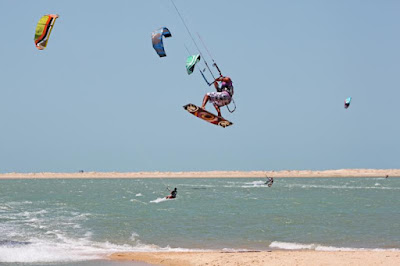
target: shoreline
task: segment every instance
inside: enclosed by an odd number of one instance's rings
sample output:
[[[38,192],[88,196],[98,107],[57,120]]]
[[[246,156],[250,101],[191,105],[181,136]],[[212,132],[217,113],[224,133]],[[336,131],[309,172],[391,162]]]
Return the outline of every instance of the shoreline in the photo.
[[[111,260],[116,261],[125,261],[144,262],[153,265],[180,266],[209,265],[252,265],[256,266],[267,265],[305,265],[303,266],[315,265],[400,265],[400,251],[308,251],[297,251],[275,250],[273,251],[259,251],[237,252],[209,251],[211,252],[131,252],[115,253],[107,257]]]
[[[321,171],[303,170],[262,171],[220,171],[186,172],[160,172],[156,171],[152,172],[94,172],[58,173],[47,172],[37,173],[0,173],[0,179],[15,179],[38,178],[44,179],[61,178],[134,178],[132,179],[139,178],[264,178],[266,177],[293,178],[340,177],[385,177],[387,174],[389,177],[400,177],[400,169],[341,169],[337,170],[325,170]]]
[[[265,178],[266,176],[280,178],[320,178],[367,177],[380,177],[384,178],[387,174],[389,178],[396,177],[400,177],[400,169],[340,169],[338,170],[324,170],[320,171],[306,170],[293,170],[271,171],[206,171],[170,172],[161,172],[157,171],[151,172],[86,172],[64,173],[43,172],[39,173],[0,173],[0,179],[27,179],[31,178],[44,179],[56,179],[60,178],[73,179],[111,178],[130,178],[134,179],[149,178]]]

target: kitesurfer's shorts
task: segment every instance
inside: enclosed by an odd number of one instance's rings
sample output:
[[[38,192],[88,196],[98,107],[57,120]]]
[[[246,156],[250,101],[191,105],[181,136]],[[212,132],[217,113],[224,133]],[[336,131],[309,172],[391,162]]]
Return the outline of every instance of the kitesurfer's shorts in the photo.
[[[215,104],[220,107],[227,105],[231,102],[232,97],[230,95],[227,91],[224,91],[220,92],[210,92],[206,94],[209,96],[212,103]]]

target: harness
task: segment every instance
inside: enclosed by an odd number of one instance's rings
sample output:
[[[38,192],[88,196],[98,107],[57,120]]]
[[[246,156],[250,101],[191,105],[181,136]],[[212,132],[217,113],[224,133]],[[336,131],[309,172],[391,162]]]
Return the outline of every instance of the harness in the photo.
[[[229,107],[229,105],[226,105],[227,108],[230,113],[232,113],[236,110],[236,106],[235,102],[233,98],[234,88],[232,84],[232,82],[231,81],[229,85],[226,84],[222,85],[220,89],[219,88],[219,92],[225,91],[229,94],[231,98],[231,103],[232,101],[234,105],[234,109],[232,111]]]

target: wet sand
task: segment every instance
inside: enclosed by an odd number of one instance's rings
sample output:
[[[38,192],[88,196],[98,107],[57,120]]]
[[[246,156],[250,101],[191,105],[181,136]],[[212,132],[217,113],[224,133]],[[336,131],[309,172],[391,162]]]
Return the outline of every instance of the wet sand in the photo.
[[[283,251],[241,252],[233,252],[235,253],[213,251],[215,252],[162,252],[142,253],[138,252],[128,253],[118,253],[112,254],[109,258],[116,261],[137,261],[144,262],[156,265],[177,266],[218,265],[225,265],[229,266],[246,265],[258,266],[265,265],[277,266],[290,265],[306,266],[313,265],[392,265],[400,265],[400,251]]]

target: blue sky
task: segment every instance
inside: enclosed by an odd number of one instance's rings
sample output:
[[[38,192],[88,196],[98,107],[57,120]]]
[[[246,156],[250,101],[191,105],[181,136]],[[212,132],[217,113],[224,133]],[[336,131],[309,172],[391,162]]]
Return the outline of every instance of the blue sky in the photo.
[[[233,78],[237,111],[231,114],[223,107],[222,114],[235,125],[225,129],[203,122],[184,111],[182,106],[190,102],[200,105],[204,94],[210,90],[197,72],[190,76],[185,72],[186,48],[196,50],[170,0],[116,1],[21,1],[1,0],[0,5],[1,40],[0,81],[0,172],[79,171],[177,171],[372,168],[400,168],[399,78],[400,64],[400,1],[240,1],[214,0],[194,1],[174,0],[191,31],[200,33],[224,74]],[[38,18],[47,13],[59,14],[46,50],[38,51],[32,42]],[[163,26],[168,27],[174,36],[164,41],[167,57],[159,58],[151,46],[151,31]],[[353,103],[347,111],[343,107],[344,98],[353,96]],[[208,110],[215,112],[209,104]]]

